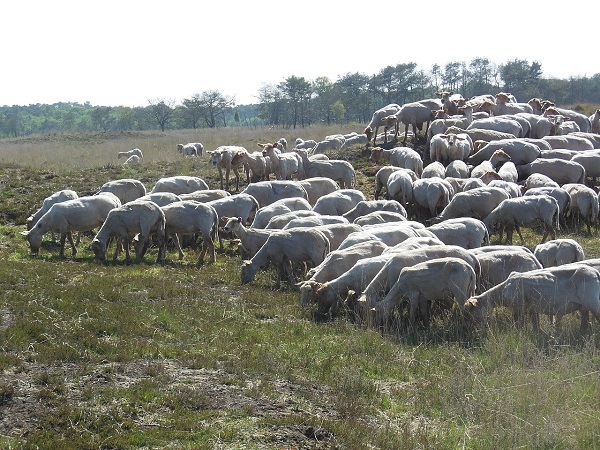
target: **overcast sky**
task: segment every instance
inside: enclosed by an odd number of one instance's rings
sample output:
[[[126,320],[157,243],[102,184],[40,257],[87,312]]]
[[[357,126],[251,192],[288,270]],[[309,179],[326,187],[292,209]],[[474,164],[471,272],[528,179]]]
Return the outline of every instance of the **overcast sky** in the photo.
[[[597,41],[593,37],[597,24],[595,1],[572,1],[565,5],[518,0],[503,0],[494,7],[491,2],[471,1],[380,2],[315,0],[292,2],[277,0],[234,0],[170,1],[107,0],[100,2],[31,0],[26,2],[9,1],[3,4],[0,19],[1,56],[0,85],[0,105],[72,102],[111,106],[148,106],[148,99],[168,99],[179,103],[197,93],[213,89],[235,98],[238,104],[256,103],[259,88],[265,84],[276,84],[293,75],[312,80],[319,76],[327,76],[333,81],[344,74],[359,72],[371,76],[386,66],[413,62],[427,73],[435,62],[442,67],[452,61],[470,62],[474,57],[485,57],[497,65],[517,58],[540,62],[544,77],[590,76],[600,72]]]

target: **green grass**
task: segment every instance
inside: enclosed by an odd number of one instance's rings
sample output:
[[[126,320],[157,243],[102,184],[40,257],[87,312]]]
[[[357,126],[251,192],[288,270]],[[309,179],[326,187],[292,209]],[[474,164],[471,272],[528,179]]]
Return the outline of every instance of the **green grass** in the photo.
[[[152,248],[142,263],[126,265],[122,261],[97,263],[89,249],[92,235],[85,235],[76,258],[59,259],[57,245],[46,239],[38,257],[32,257],[21,232],[26,217],[39,206],[45,196],[68,185],[79,192],[92,192],[107,180],[126,176],[139,178],[149,187],[160,177],[185,172],[197,174],[216,186],[217,180],[206,159],[185,159],[163,151],[164,140],[187,142],[190,136],[148,135],[79,138],[47,143],[43,138],[27,144],[36,155],[61,146],[64,159],[73,141],[96,146],[95,155],[139,146],[150,159],[142,167],[123,170],[117,162],[100,157],[87,167],[60,166],[40,168],[36,163],[10,162],[1,167],[0,242],[0,408],[6,420],[0,420],[0,448],[340,448],[356,449],[457,448],[535,448],[554,449],[595,448],[600,445],[598,398],[600,380],[599,323],[593,323],[589,334],[579,334],[577,317],[566,317],[559,335],[544,321],[544,335],[517,329],[506,311],[496,310],[485,333],[467,338],[454,327],[452,314],[434,320],[431,330],[406,335],[397,328],[371,329],[342,317],[332,321],[315,321],[312,311],[301,308],[298,293],[285,287],[275,291],[272,272],[259,273],[252,285],[239,285],[240,258],[231,250],[218,253],[216,264],[196,266],[198,253],[186,248],[183,262],[171,251],[164,267],[154,264],[156,250]],[[279,136],[278,130],[220,130],[211,139],[223,142],[250,146]],[[360,170],[359,178],[366,192],[372,190],[374,170],[358,148],[348,155]],[[581,242],[588,257],[600,257],[595,229],[593,235],[562,233]],[[536,231],[525,231],[526,245],[532,249],[541,237]],[[302,131],[302,138],[318,138],[330,132],[319,129]],[[0,153],[16,144],[0,142]]]

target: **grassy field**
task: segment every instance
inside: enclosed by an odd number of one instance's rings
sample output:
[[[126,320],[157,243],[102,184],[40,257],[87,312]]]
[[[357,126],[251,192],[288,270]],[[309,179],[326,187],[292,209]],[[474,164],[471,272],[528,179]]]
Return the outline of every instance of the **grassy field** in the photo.
[[[72,188],[81,195],[90,194],[109,179],[138,178],[150,189],[160,177],[181,174],[202,176],[212,187],[217,187],[216,170],[209,167],[207,158],[182,158],[175,150],[177,143],[202,141],[208,151],[226,143],[248,147],[284,136],[291,143],[296,137],[320,139],[339,130],[317,127],[305,130],[233,129],[103,135],[52,135],[0,141],[0,448],[87,449],[171,448],[242,449],[483,449],[500,448],[555,449],[596,448],[600,447],[600,324],[593,322],[590,333],[579,334],[577,316],[565,318],[560,334],[543,321],[543,334],[516,329],[506,311],[496,310],[486,333],[466,337],[456,326],[455,314],[437,317],[429,332],[405,333],[402,328],[371,329],[343,317],[326,322],[300,306],[299,293],[290,289],[274,290],[274,273],[262,272],[251,285],[240,286],[240,259],[233,245],[218,253],[216,264],[196,266],[197,253],[189,249],[181,263],[171,251],[164,266],[154,264],[156,249],[151,249],[143,262],[126,266],[122,260],[98,264],[89,248],[92,235],[84,236],[76,258],[58,259],[58,247],[47,237],[38,257],[31,256],[25,239],[20,234],[27,216],[41,205],[43,198],[60,189]],[[358,186],[372,199],[374,168],[357,147],[343,154],[359,169]],[[139,146],[146,156],[143,165],[123,169],[116,153]],[[588,257],[600,257],[596,229],[592,235],[561,233],[581,241]],[[530,249],[539,242],[540,235],[530,231],[525,234]]]

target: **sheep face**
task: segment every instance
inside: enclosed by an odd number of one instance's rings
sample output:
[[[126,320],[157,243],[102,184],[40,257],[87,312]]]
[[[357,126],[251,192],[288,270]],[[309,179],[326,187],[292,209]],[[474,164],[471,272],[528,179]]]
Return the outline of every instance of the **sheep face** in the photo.
[[[486,308],[484,303],[476,298],[472,297],[465,302],[464,307],[464,311],[468,317],[473,319],[479,322],[483,320],[486,316],[487,312],[487,308]]]
[[[91,244],[91,248],[95,255],[96,259],[100,261],[104,261],[106,258],[106,246],[100,240],[96,239],[94,239]]]
[[[256,269],[252,263],[251,261],[247,260],[242,263],[241,272],[241,284],[247,284],[253,281],[254,278],[256,273]]]
[[[211,160],[211,164],[215,167],[217,167],[220,162],[221,158],[221,154],[218,152],[212,152],[211,154],[210,152]]]
[[[30,250],[33,255],[37,255],[42,244],[42,235],[39,233],[35,233],[28,230],[29,231],[23,231],[20,233],[27,237],[30,246]]]

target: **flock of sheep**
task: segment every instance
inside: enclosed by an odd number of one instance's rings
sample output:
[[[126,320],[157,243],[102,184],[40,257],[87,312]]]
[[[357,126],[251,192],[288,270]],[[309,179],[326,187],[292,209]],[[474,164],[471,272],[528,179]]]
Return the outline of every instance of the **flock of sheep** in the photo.
[[[600,259],[586,259],[582,248],[574,239],[555,239],[560,227],[587,227],[588,234],[598,218],[599,202],[594,183],[600,172],[600,109],[589,118],[537,98],[520,104],[509,94],[486,95],[465,99],[450,92],[439,92],[437,98],[401,105],[391,104],[375,112],[363,134],[332,135],[319,142],[298,139],[289,151],[285,139],[261,145],[255,153],[238,146],[222,146],[206,153],[219,174],[220,189],[209,189],[203,179],[191,176],[164,177],[148,192],[140,181],[132,179],[109,181],[93,196],[79,197],[69,189],[49,196],[28,220],[27,238],[33,253],[37,253],[47,232],[60,232],[60,256],[68,239],[74,256],[77,252],[72,233],[99,229],[90,246],[98,260],[104,260],[111,241],[115,243],[114,259],[123,249],[128,262],[132,247],[139,261],[151,244],[158,247],[157,263],[164,262],[171,240],[183,259],[182,238],[193,241],[202,236],[201,263],[208,252],[210,262],[215,261],[215,241],[223,248],[222,236],[239,238],[242,257],[240,273],[242,284],[252,282],[259,270],[276,269],[278,288],[283,277],[300,292],[302,306],[316,304],[319,312],[334,316],[344,309],[365,320],[382,324],[406,311],[410,326],[428,325],[431,301],[446,307],[454,305],[470,317],[485,320],[493,306],[509,307],[520,324],[528,315],[537,330],[540,313],[549,315],[557,325],[564,314],[580,310],[582,329],[587,327],[590,313],[600,321]],[[356,172],[348,161],[330,158],[323,152],[357,145],[366,146],[372,162],[381,166],[376,175],[375,199],[368,199],[356,186]],[[542,228],[543,238],[533,252],[525,247],[520,227]],[[184,156],[203,156],[201,143],[178,144],[177,150]],[[119,153],[130,165],[142,160],[140,149]],[[426,149],[421,153],[405,144],[410,135],[415,145],[420,133]],[[490,245],[490,235],[497,233],[501,243],[506,232],[507,244]],[[247,187],[239,193],[240,168],[245,172]],[[404,124],[403,146],[393,147],[400,137],[400,123]],[[235,194],[230,193],[230,172],[235,176]],[[515,230],[522,245],[512,245]]]

